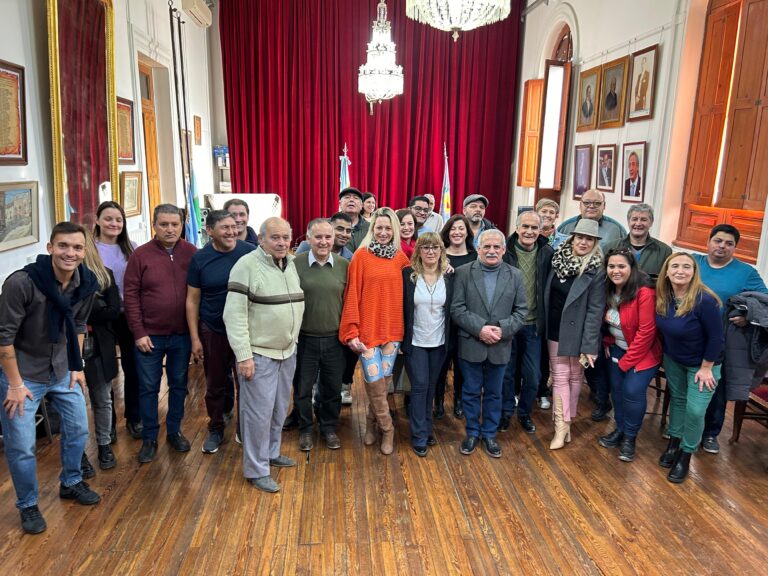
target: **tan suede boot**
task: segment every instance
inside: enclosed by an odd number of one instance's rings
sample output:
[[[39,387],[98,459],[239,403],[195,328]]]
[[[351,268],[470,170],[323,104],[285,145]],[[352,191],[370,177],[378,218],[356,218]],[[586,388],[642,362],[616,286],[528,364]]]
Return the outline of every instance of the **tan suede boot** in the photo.
[[[364,437],[363,441],[365,446],[371,446],[376,443],[377,439],[376,421],[370,402],[367,408],[366,419],[366,428]]]
[[[389,405],[387,399],[387,380],[383,378],[367,385],[367,389],[370,403],[373,408],[378,426],[382,436],[380,449],[383,454],[388,455],[393,452],[394,428],[389,410]]]
[[[566,438],[570,436],[570,423],[566,424],[563,417],[563,398],[556,394],[553,397],[553,417],[555,429],[555,434],[551,442],[550,447],[551,450],[561,449],[565,446]]]

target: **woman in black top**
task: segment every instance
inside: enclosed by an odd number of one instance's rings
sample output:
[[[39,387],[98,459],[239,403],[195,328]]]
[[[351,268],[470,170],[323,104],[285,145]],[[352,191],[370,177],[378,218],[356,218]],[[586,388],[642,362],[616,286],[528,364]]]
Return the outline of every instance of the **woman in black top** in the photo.
[[[466,216],[459,214],[451,217],[445,224],[440,233],[443,243],[446,248],[446,254],[449,264],[454,270],[477,259],[477,255],[473,244],[474,236]],[[461,393],[463,382],[463,376],[458,368],[457,341],[457,331],[453,325],[450,330],[450,340],[448,344],[448,352],[439,375],[435,392],[435,417],[440,419],[445,415],[444,402],[447,373],[452,363],[453,367],[454,413],[455,418],[464,418],[463,410],[461,402]]]

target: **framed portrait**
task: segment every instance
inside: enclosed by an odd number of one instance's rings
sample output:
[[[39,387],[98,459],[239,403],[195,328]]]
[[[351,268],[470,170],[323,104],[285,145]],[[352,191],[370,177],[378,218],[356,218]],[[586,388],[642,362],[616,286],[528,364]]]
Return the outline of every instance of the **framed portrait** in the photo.
[[[141,214],[142,208],[142,172],[136,171],[137,172],[122,172],[120,175],[120,202],[125,212],[126,217],[137,216]]]
[[[35,180],[28,182],[0,183],[0,252],[35,243],[39,241],[38,214],[39,201],[38,194],[38,184]]]
[[[655,85],[659,48],[657,44],[631,54],[631,70],[628,98],[629,102],[628,121],[634,121],[647,120],[653,118]]]
[[[577,132],[594,130],[597,126],[599,95],[602,68],[598,66],[581,72],[580,77],[578,96],[577,124],[576,128]]]
[[[622,193],[621,200],[624,202],[639,203],[644,201],[645,181],[646,151],[646,142],[635,142],[623,144],[623,153],[622,164],[623,168],[622,187]]]
[[[118,160],[119,164],[135,164],[136,160],[135,155],[135,145],[133,115],[133,105],[132,101],[118,97],[117,100],[117,132]]]
[[[202,135],[201,116],[193,116],[194,136],[194,144],[198,146],[202,145]]]
[[[616,145],[610,145],[598,145],[595,161],[596,166],[595,179],[597,189],[602,191],[615,192],[615,163]]]
[[[25,89],[24,68],[0,59],[0,165],[27,165],[26,111],[25,106]]]
[[[590,143],[589,145],[580,145],[575,147],[574,158],[573,200],[579,200],[582,196],[591,186],[591,164],[593,151],[593,147]]]
[[[621,127],[624,123],[624,115],[626,107],[626,96],[628,73],[629,56],[625,56],[602,65],[601,90],[598,123],[599,128]]]

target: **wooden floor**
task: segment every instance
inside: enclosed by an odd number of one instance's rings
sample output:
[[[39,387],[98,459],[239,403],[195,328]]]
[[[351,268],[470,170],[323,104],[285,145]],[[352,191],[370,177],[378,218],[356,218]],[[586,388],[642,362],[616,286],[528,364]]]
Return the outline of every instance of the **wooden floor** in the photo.
[[[227,430],[229,440],[215,456],[200,453],[207,429],[201,372],[194,367],[183,430],[194,446],[187,454],[174,453],[161,438],[157,461],[140,467],[135,459],[140,443],[131,439],[121,425],[116,449],[118,468],[98,474],[90,483],[104,497],[99,505],[85,508],[58,498],[58,442],[39,441],[40,506],[49,526],[42,536],[23,536],[5,458],[0,462],[0,574],[436,574],[765,574],[768,556],[768,429],[746,421],[739,444],[727,446],[731,423],[728,417],[720,455],[695,454],[690,479],[682,485],[670,484],[656,461],[665,444],[657,416],[647,416],[638,444],[638,458],[631,465],[618,461],[616,451],[599,448],[596,438],[612,425],[589,421],[590,402],[583,397],[572,443],[560,451],[548,450],[552,429],[549,411],[534,414],[539,433],[530,437],[515,426],[499,435],[504,457],[494,461],[479,450],[468,458],[457,451],[463,436],[462,423],[449,416],[436,423],[437,446],[423,459],[409,449],[407,420],[398,397],[396,453],[387,457],[361,443],[364,429],[363,392],[355,394],[355,405],[342,411],[342,450],[328,451],[319,439],[309,457],[297,450],[297,431],[283,434],[284,452],[300,461],[297,467],[276,472],[282,491],[270,496],[253,489],[242,477],[241,450]],[[87,449],[95,463],[94,442]]]

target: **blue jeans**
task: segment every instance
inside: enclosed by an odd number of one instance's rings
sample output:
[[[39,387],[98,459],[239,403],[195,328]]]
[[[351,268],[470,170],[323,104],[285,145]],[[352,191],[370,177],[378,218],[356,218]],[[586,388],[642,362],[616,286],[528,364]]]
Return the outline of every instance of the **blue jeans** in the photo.
[[[648,386],[658,370],[658,366],[637,372],[634,368],[626,372],[622,371],[613,359],[620,360],[626,351],[613,344],[610,349],[612,359],[609,363],[608,371],[613,399],[614,415],[617,429],[623,432],[626,436],[637,437],[647,408],[647,390]]]
[[[140,392],[139,405],[143,429],[142,438],[146,441],[157,441],[159,428],[158,413],[158,403],[163,367],[163,360],[165,356],[168,390],[168,408],[166,420],[167,435],[179,433],[184,413],[184,404],[187,393],[187,378],[191,347],[189,334],[184,335],[150,336],[154,349],[146,354],[136,349],[136,363]]]
[[[35,414],[42,399],[45,395],[61,416],[61,434],[60,449],[62,468],[59,478],[61,483],[66,486],[72,486],[82,481],[80,466],[84,448],[88,438],[88,424],[85,400],[79,385],[70,390],[70,372],[58,381],[52,373],[49,382],[22,381],[34,397],[25,399],[23,416],[16,414],[11,419],[4,408],[0,407],[0,420],[3,430],[6,457],[17,497],[16,506],[21,509],[38,504],[38,485],[36,473],[36,458],[35,449],[36,437]],[[0,398],[5,399],[9,388],[8,378],[0,368]]]
[[[515,382],[518,357],[521,357],[522,386],[518,406],[518,418],[530,416],[537,394],[541,377],[541,370],[540,366],[542,345],[541,337],[537,333],[537,324],[524,325],[513,337],[511,357],[504,374],[502,396],[502,415],[511,415],[515,408]]]
[[[459,364],[464,377],[462,393],[462,402],[466,420],[466,435],[471,436],[481,436],[485,438],[495,438],[501,413],[501,397],[504,374],[507,364],[493,364],[487,361],[479,362],[470,362],[459,358]],[[481,403],[482,405],[482,427],[480,423],[481,414]]]
[[[413,446],[426,446],[428,437],[432,434],[432,407],[436,386],[446,354],[445,345],[432,348],[423,348],[413,345],[410,353],[405,355],[405,366],[411,385],[410,415],[411,441]]]

